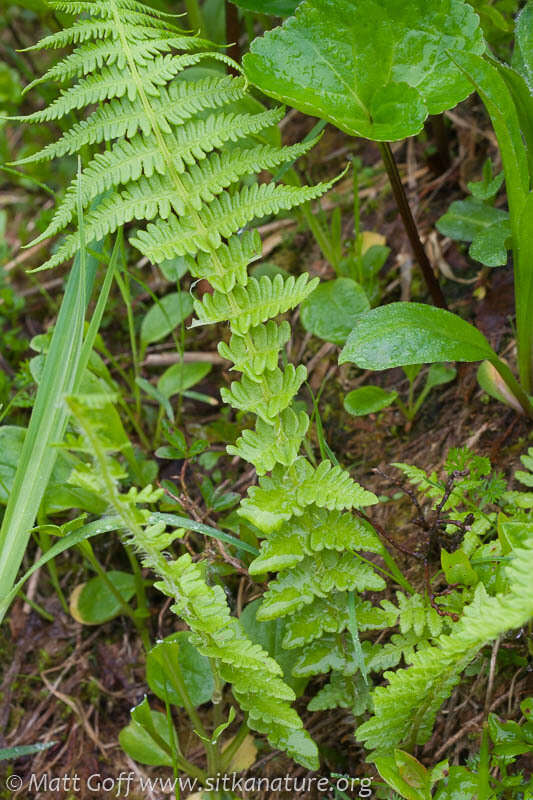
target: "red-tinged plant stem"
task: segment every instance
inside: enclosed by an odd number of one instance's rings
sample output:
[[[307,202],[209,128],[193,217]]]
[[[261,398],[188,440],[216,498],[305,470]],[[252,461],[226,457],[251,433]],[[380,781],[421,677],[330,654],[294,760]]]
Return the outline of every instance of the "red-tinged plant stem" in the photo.
[[[378,142],[380,150],[398,208],[415,257],[418,262],[434,304],[440,308],[447,309],[447,304],[420,238],[401,179],[389,142]]]

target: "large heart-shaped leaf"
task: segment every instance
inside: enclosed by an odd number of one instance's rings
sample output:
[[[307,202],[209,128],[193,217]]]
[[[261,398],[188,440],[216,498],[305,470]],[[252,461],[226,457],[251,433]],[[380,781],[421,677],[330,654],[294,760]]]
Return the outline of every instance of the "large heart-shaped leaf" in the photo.
[[[340,355],[339,363],[352,362],[364,369],[379,370],[412,364],[452,361],[471,362],[486,360],[493,361],[498,358],[482,333],[455,314],[432,306],[416,303],[400,303],[391,304],[374,309],[359,318]]]
[[[305,0],[283,25],[254,40],[243,62],[248,78],[264,92],[305,112],[328,120],[347,133],[379,141],[395,140],[419,133],[428,114],[435,114],[454,106],[471,93],[473,87],[450,58],[450,53],[465,51],[481,54],[485,48],[478,17],[470,5],[462,0],[410,0]]]

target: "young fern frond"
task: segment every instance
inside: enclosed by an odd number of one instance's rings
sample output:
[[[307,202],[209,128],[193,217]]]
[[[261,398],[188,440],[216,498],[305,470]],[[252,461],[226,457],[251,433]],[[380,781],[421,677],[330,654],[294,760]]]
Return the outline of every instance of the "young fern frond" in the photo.
[[[358,728],[357,735],[377,755],[390,753],[392,748],[399,746],[407,747],[425,743],[431,734],[437,711],[460,679],[463,671],[480,649],[508,630],[521,627],[533,617],[533,596],[531,592],[531,573],[533,569],[533,541],[530,536],[523,548],[514,551],[513,560],[506,570],[509,588],[507,592],[489,596],[481,583],[477,589],[473,602],[465,607],[463,615],[451,634],[441,635],[433,645],[423,648],[410,656],[408,668],[384,674],[389,681],[389,686],[376,688],[373,693],[374,716]]]
[[[164,533],[164,523],[149,524],[149,509],[138,507],[153,502],[162,494],[147,487],[140,492],[132,488],[127,494],[121,493],[119,481],[123,474],[101,426],[101,419],[94,412],[102,403],[109,407],[109,395],[103,396],[76,396],[68,399],[68,404],[81,434],[80,440],[71,441],[72,446],[90,456],[92,463],[85,472],[79,471],[71,476],[70,481],[83,484],[86,480],[108,504],[110,511],[120,518],[124,533],[140,554],[143,565],[154,571],[159,578],[155,586],[163,593],[173,599],[172,610],[184,620],[192,632],[191,641],[203,655],[211,659],[222,681],[230,683],[235,698],[246,714],[249,727],[266,735],[273,746],[283,750],[309,768],[316,769],[318,765],[316,748],[303,727],[302,721],[290,704],[295,698],[294,691],[283,681],[281,668],[262,647],[249,640],[238,620],[231,616],[223,588],[207,584],[201,564],[192,562],[189,553],[172,560],[168,555],[168,547],[182,532]]]

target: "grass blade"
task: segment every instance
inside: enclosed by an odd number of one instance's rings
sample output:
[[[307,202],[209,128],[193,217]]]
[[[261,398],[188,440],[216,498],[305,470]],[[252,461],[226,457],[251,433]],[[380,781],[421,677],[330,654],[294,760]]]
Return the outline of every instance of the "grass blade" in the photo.
[[[52,337],[16,473],[0,531],[0,602],[0,623],[5,613],[7,598],[14,584],[42,498],[50,477],[57,455],[55,444],[62,441],[70,412],[62,401],[65,396],[75,393],[89,357],[105,306],[119,249],[115,244],[100,297],[87,336],[84,341],[84,326],[87,303],[92,291],[98,263],[92,256],[88,256],[83,245],[74,261]],[[84,246],[83,218],[79,216],[80,240]]]

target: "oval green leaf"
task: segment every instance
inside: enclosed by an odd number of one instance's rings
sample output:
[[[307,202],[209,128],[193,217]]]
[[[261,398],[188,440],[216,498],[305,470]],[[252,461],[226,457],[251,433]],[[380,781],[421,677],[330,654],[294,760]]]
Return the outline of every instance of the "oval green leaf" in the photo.
[[[156,304],[149,309],[141,324],[141,341],[144,346],[163,339],[191,314],[193,309],[193,300],[188,292],[176,292],[167,295],[159,300]]]
[[[119,571],[108,571],[106,575],[106,580],[99,576],[94,577],[86,583],[79,586],[73,591],[70,601],[70,610],[76,620],[87,625],[99,625],[112,619],[121,613],[122,605],[109,586],[110,583],[120,595],[125,605],[135,595],[135,580],[132,574]]]
[[[370,306],[367,296],[361,286],[349,278],[341,278],[320,284],[310,296],[304,300],[301,306],[301,320],[305,329],[322,339],[340,345],[344,344],[359,315],[368,311]]]
[[[146,665],[146,676],[148,685],[154,694],[164,701],[179,707],[184,706],[183,697],[176,679],[176,675],[181,675],[187,694],[195,707],[211,700],[215,686],[212,672],[208,658],[202,655],[189,641],[190,635],[187,631],[181,631],[166,638],[155,645],[147,654]]]
[[[202,362],[184,363],[180,362],[169,367],[161,376],[158,381],[157,387],[159,391],[164,397],[169,398],[174,395],[182,393],[199,382],[211,371],[212,365],[208,363]]]
[[[399,395],[396,391],[390,392],[376,386],[365,386],[352,391],[344,398],[344,409],[353,416],[364,416],[369,414],[376,413],[391,405]]]
[[[424,304],[399,302],[376,308],[360,317],[340,354],[339,363],[353,362],[363,369],[378,370],[413,364],[453,361],[472,362],[485,360],[494,361],[497,357],[482,333],[458,316],[448,311]]]
[[[151,710],[145,697],[141,704],[132,710],[132,721],[119,732],[119,743],[127,755],[140,763],[155,766],[173,766],[172,749],[169,733],[169,723],[165,714]]]
[[[430,3],[418,0],[408,3],[402,0],[306,0],[283,25],[254,40],[243,62],[248,78],[265,93],[306,113],[326,119],[349,134],[379,141],[397,140],[419,133],[428,114],[436,114],[454,106],[472,92],[472,86],[450,58],[450,53],[465,51],[481,54],[486,49],[478,18],[470,5],[462,0],[434,0]]]

